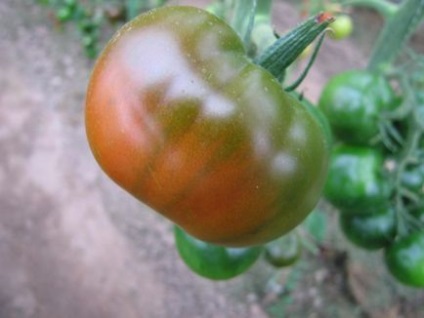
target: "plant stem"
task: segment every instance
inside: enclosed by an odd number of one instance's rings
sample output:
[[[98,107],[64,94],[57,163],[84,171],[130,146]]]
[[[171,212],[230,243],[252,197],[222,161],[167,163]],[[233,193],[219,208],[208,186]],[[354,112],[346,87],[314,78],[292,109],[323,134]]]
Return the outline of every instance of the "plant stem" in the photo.
[[[302,53],[304,49],[318,37],[328,26],[334,19],[331,15],[324,13],[310,18],[280,38],[255,59],[255,63],[266,69],[277,78],[281,79],[287,67]]]
[[[274,30],[272,26],[271,14],[272,0],[258,0],[255,16],[255,23],[254,28],[251,35],[252,37],[252,41],[255,46],[256,51],[255,54],[259,55],[263,53],[265,49],[272,45],[276,39],[276,35],[274,34]]]
[[[248,48],[250,43],[252,30],[253,30],[255,14],[258,0],[246,0],[242,1],[236,1],[235,3],[234,14],[231,23],[231,25],[233,28],[239,35],[245,45],[246,48]]]
[[[386,24],[378,39],[368,65],[368,69],[374,71],[385,70],[400,52],[409,38],[418,27],[424,16],[424,0],[406,0],[396,11],[396,13],[386,21]]]
[[[347,0],[342,2],[343,7],[344,6],[359,6],[368,7],[376,10],[386,18],[390,18],[391,17],[396,13],[398,9],[398,5],[391,3],[386,0]]]

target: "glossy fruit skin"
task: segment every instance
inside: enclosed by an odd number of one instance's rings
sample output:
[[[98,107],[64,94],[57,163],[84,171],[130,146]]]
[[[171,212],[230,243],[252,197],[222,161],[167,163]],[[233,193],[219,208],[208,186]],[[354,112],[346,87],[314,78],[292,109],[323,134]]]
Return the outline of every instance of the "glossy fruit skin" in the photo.
[[[333,31],[329,33],[330,37],[336,40],[341,40],[346,38],[351,35],[352,32],[354,27],[353,22],[351,17],[347,15],[337,15],[335,21],[330,25],[330,29]]]
[[[371,212],[366,214],[360,213],[341,213],[340,218],[340,227],[347,238],[354,244],[362,248],[369,250],[377,250],[386,246],[392,242],[396,234],[396,217],[393,208],[384,206],[370,211]]]
[[[258,246],[254,247],[238,248],[228,248],[204,242],[192,237],[180,228],[175,225],[174,230],[175,241],[178,252],[181,258],[188,267],[194,272],[203,277],[214,280],[225,280],[233,278],[247,271],[258,259],[262,251],[262,247]]]
[[[386,249],[385,256],[385,262],[391,274],[399,281],[406,285],[414,287],[424,287],[424,232],[420,231],[401,238]]]
[[[424,195],[424,164],[419,164],[421,165],[416,165],[411,167],[408,169],[404,170],[401,176],[401,181],[402,185],[408,189],[408,190]]]
[[[411,212],[412,218],[413,216],[418,223],[423,227],[424,227],[424,205],[423,205],[416,207],[412,209],[411,208],[410,214]]]
[[[301,244],[299,237],[294,233],[289,233],[279,238],[264,245],[264,258],[268,263],[277,268],[286,267],[294,264],[298,260],[300,256],[302,251]]]
[[[314,117],[320,125],[324,134],[326,140],[326,144],[328,147],[329,152],[331,152],[331,149],[333,145],[333,136],[332,132],[331,127],[328,120],[324,114],[318,107],[313,104],[307,99],[303,97],[300,100],[301,102],[306,108],[310,114]],[[300,96],[296,96],[294,97],[300,98]]]
[[[338,139],[347,143],[355,145],[369,145],[370,141],[379,133],[379,118],[382,112],[393,109],[397,106],[398,101],[391,86],[383,77],[363,70],[353,70],[340,73],[331,78],[324,88],[319,101],[319,107],[329,120],[333,132]]]
[[[389,182],[384,178],[382,173],[383,165],[383,159],[380,152],[371,148],[342,145],[338,145],[333,148],[328,175],[324,191],[325,198],[335,206],[347,212],[350,211],[367,213],[370,208],[374,209],[385,204],[390,196],[391,190]]]
[[[134,196],[171,220],[195,237],[208,242],[229,246],[246,246],[260,244],[280,236],[300,223],[316,205],[324,184],[328,158],[327,145],[320,125],[302,104],[284,92],[277,80],[262,68],[251,63],[246,56],[242,42],[231,28],[217,17],[197,8],[168,6],[153,10],[138,17],[124,26],[109,43],[95,65],[90,81],[86,101],[86,130],[90,146],[98,163],[114,181]]]

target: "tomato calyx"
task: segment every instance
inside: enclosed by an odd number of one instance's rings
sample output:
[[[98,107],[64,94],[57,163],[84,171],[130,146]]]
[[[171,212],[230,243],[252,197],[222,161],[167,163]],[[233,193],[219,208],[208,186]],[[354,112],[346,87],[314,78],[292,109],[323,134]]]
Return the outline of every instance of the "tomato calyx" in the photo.
[[[333,16],[329,13],[322,13],[308,19],[297,27],[281,37],[260,55],[255,59],[255,63],[261,66],[267,70],[278,79],[283,79],[286,68],[294,62],[302,53],[334,20]]]

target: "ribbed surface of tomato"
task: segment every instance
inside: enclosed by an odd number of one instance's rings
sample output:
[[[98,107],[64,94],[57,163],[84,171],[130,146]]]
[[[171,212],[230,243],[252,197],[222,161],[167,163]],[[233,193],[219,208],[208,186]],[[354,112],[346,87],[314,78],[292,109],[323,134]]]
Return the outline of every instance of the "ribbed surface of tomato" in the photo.
[[[242,43],[232,29],[221,20],[203,10],[187,7],[164,7],[140,16],[123,27],[109,43],[97,62],[90,80],[86,103],[86,129],[89,142],[96,159],[105,172],[117,183],[137,198],[176,223],[193,236],[205,241],[230,246],[243,246],[259,244],[277,237],[295,227],[312,209],[319,199],[326,172],[328,156],[327,142],[320,125],[297,100],[287,95],[273,76],[247,59]]]

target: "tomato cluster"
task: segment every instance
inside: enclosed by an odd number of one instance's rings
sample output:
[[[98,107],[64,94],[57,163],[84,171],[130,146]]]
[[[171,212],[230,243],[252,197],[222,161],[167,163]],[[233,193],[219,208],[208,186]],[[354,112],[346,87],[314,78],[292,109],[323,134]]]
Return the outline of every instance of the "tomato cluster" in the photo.
[[[424,164],[417,162],[402,170],[396,166],[396,155],[391,152],[391,148],[381,141],[385,138],[384,125],[385,115],[397,109],[400,101],[389,83],[383,76],[368,71],[356,70],[341,73],[332,78],[324,88],[319,103],[319,107],[327,117],[336,140],[332,152],[328,177],[324,191],[325,198],[340,210],[340,226],[344,234],[353,244],[368,250],[384,249],[387,267],[394,277],[404,284],[417,287],[424,287],[424,207],[423,203],[424,185]],[[407,123],[390,123],[397,126],[396,135],[400,141],[405,136]],[[417,198],[412,200],[398,194],[405,191],[409,192],[409,198]],[[390,162],[394,164],[394,168],[390,169]]]

